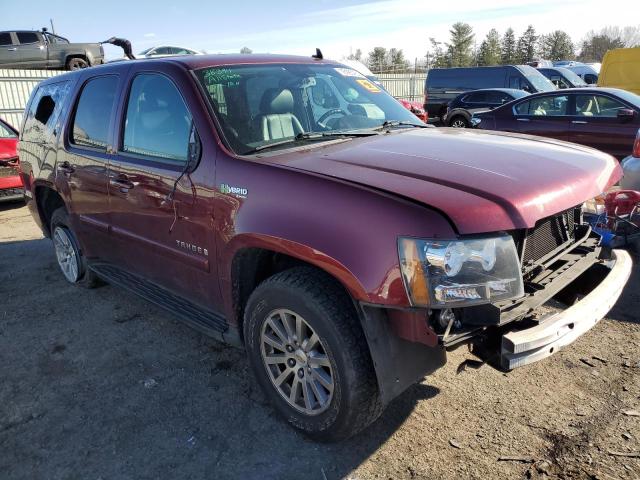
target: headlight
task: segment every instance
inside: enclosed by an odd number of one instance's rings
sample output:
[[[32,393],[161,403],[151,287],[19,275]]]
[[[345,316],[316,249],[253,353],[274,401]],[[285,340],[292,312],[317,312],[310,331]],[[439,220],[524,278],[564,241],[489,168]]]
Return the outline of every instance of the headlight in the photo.
[[[428,306],[439,308],[489,303],[497,301],[518,298],[524,294],[523,284],[517,252],[512,237],[505,235],[491,238],[456,240],[424,240],[409,238],[400,238],[398,242],[400,263],[403,279],[413,306]]]

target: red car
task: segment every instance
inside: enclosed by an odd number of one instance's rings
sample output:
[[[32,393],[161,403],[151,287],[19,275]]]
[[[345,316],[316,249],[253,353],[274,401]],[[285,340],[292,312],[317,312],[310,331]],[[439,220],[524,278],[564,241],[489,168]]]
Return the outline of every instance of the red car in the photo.
[[[23,199],[24,195],[24,191],[22,182],[20,178],[18,168],[19,164],[17,150],[18,133],[15,129],[5,122],[0,119],[0,201],[10,201]]]
[[[603,318],[619,296],[631,272],[631,256],[625,251],[602,249],[599,236],[582,220],[581,205],[619,181],[622,169],[610,155],[577,145],[514,135],[426,126],[381,88],[342,64],[321,58],[263,55],[196,55],[115,63],[45,79],[32,94],[21,131],[20,155],[29,211],[53,244],[60,269],[67,282],[89,287],[101,279],[128,289],[157,304],[214,338],[244,348],[254,375],[250,377],[288,423],[313,438],[326,441],[347,438],[373,422],[393,398],[446,363],[448,351],[468,343],[473,353],[507,371],[542,359],[569,345]],[[566,307],[551,314],[544,305],[553,297]]]
[[[473,126],[487,130],[495,130],[535,135],[573,142],[598,149],[614,156],[620,160],[627,156],[632,149],[637,131],[640,126],[640,96],[627,91],[611,88],[576,88],[533,94],[490,111],[474,114],[471,122]]]
[[[420,102],[410,101],[401,99],[397,99],[404,107],[410,111],[417,117],[424,122],[427,123],[428,119],[428,115],[422,104]]]

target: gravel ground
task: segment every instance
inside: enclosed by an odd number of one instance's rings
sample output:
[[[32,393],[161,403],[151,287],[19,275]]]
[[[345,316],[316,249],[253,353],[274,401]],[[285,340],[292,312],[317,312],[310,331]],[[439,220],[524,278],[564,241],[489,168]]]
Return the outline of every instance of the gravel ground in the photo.
[[[455,373],[459,364],[470,355],[462,348],[450,354],[448,365],[395,400],[378,422],[358,437],[336,445],[313,444],[280,421],[254,382],[242,351],[227,347],[192,330],[155,307],[115,286],[85,290],[66,284],[55,263],[51,243],[42,237],[25,208],[17,204],[0,208],[0,479],[147,479],[156,478],[331,479],[587,478],[591,479],[640,478],[640,274],[637,267],[624,295],[607,318],[569,348],[542,362],[505,374],[486,366]]]

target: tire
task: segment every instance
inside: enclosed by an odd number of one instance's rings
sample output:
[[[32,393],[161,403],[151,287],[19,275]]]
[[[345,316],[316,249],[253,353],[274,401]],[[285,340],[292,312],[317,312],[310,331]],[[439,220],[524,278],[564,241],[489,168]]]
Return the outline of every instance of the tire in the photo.
[[[460,115],[455,115],[449,122],[449,126],[453,128],[469,128],[470,124],[469,122],[464,116]]]
[[[73,57],[68,59],[66,65],[66,69],[70,71],[88,68],[89,66],[88,62],[84,59],[80,57]]]
[[[51,218],[50,230],[57,261],[63,275],[68,282],[74,284],[87,288],[93,288],[103,284],[96,274],[87,267],[86,260],[83,255],[76,237],[71,228],[68,219],[68,215],[65,208],[62,207],[55,210]]]
[[[248,357],[257,381],[280,415],[291,425],[314,440],[331,442],[345,439],[359,432],[378,418],[382,410],[374,368],[362,329],[350,298],[334,280],[322,272],[309,267],[297,267],[274,275],[259,285],[250,296],[245,310],[244,335]],[[284,348],[280,350],[265,342],[266,337],[282,346],[289,344],[293,351],[289,352]],[[294,335],[287,335],[282,314],[289,324]],[[277,378],[282,378],[286,369],[290,370],[280,387],[276,386]],[[285,341],[275,333],[274,324],[285,335]],[[267,360],[278,356],[278,363],[267,365]],[[298,319],[302,320],[302,334],[298,335]],[[333,389],[325,388],[328,382]]]

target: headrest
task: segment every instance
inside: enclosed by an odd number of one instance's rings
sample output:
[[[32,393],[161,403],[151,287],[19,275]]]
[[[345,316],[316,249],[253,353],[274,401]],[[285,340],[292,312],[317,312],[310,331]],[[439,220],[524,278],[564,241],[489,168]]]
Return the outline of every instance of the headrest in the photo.
[[[260,108],[261,113],[269,113],[273,114],[290,113],[293,111],[294,100],[291,91],[287,89],[282,89],[272,88],[265,91],[261,99]]]

